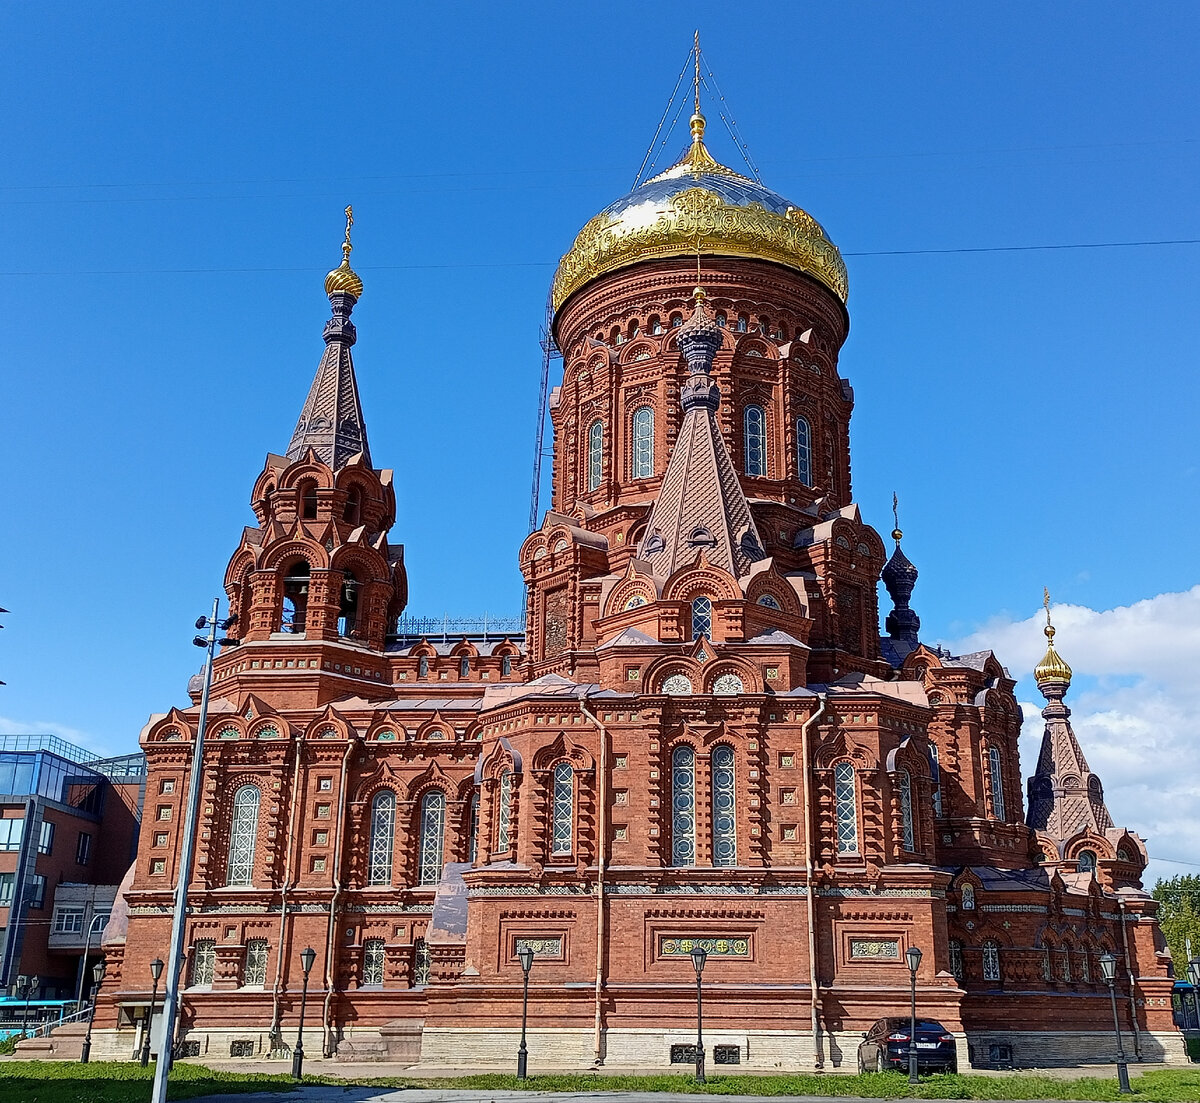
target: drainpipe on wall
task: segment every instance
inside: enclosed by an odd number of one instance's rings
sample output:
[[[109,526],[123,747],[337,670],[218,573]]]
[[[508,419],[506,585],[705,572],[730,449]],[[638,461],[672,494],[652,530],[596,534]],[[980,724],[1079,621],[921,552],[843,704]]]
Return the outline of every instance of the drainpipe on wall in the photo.
[[[298,781],[303,745],[302,738],[295,741],[292,783],[290,791],[291,801],[284,876],[281,894],[281,910],[278,941],[276,978],[274,983],[272,1021],[269,1033],[273,1050],[281,1038],[281,1001],[287,914],[288,910],[288,892],[293,888],[292,881],[293,856],[296,848],[295,821],[296,811],[299,804]]]
[[[346,778],[350,758],[355,748],[355,740],[352,734],[343,759],[339,782],[339,797],[335,835],[333,893],[330,904],[325,957],[325,981],[326,991],[323,1014],[323,1023],[325,1034],[324,1057],[331,1057],[335,1049],[334,1028],[330,1021],[331,1006],[334,993],[333,986],[333,958],[337,905],[343,890],[342,877],[342,842],[346,800]]]
[[[605,877],[607,854],[608,745],[609,739],[607,729],[587,707],[586,702],[580,702],[581,714],[596,727],[600,734],[600,758],[598,783],[597,850],[597,897],[595,998],[594,1019],[594,1067],[603,1065],[603,1040],[602,999],[604,972],[606,927],[605,900]]]
[[[825,1065],[818,1037],[818,1000],[814,893],[813,876],[813,822],[811,768],[809,752],[809,730],[823,716],[827,705],[827,694],[818,693],[819,706],[815,713],[802,724],[802,753],[805,847],[806,906],[807,911],[810,1000],[810,1016],[814,1047],[814,1068],[821,1069]]]
[[[1118,899],[1118,905],[1125,962],[1128,976],[1130,1016],[1133,1036],[1135,1053],[1138,1061],[1142,1060],[1139,1029],[1137,1019],[1137,1012],[1134,973],[1129,951],[1129,944],[1126,928],[1127,914],[1124,900]]]

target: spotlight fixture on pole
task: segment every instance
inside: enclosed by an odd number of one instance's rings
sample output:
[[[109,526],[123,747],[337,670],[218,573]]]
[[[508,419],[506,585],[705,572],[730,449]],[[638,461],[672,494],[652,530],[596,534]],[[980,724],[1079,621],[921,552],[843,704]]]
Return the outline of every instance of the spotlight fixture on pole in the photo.
[[[166,1103],[168,1077],[173,1055],[183,958],[188,896],[188,883],[194,858],[196,822],[203,768],[203,752],[214,655],[217,645],[238,646],[239,640],[217,635],[218,630],[224,633],[237,622],[236,613],[219,621],[219,598],[214,598],[211,616],[198,618],[195,625],[197,629],[207,628],[207,635],[196,635],[192,642],[206,651],[197,733],[192,756],[188,790],[183,819],[183,833],[177,877],[162,1018],[163,1022],[161,1050],[154,1077],[151,1103]]]
[[[91,1047],[91,1038],[98,994],[105,972],[106,966],[105,961],[102,957],[94,966],[92,971],[94,983],[91,993],[91,1003],[89,1011],[87,1030],[81,1050],[80,1063],[89,1063]]]
[[[293,1079],[302,1080],[302,1068],[304,1056],[303,1047],[303,1033],[307,994],[310,972],[315,960],[316,954],[312,947],[308,947],[300,954],[303,973],[302,998],[300,1008],[297,1041],[293,1051],[292,1072]]]
[[[702,1031],[702,974],[708,953],[700,944],[694,944],[691,955],[696,977],[697,1019],[697,1031],[695,1072],[697,1083],[706,1083],[705,1066],[705,1052]]]
[[[909,1071],[909,1084],[918,1084],[917,1043],[916,993],[916,982],[917,972],[923,955],[921,949],[911,945],[906,952],[907,963],[910,972],[911,992],[910,1018],[909,1057],[908,1063]]]
[[[523,1080],[527,1078],[527,1048],[526,1037],[528,998],[530,971],[534,960],[535,952],[528,943],[522,942],[517,951],[517,956],[523,970],[523,990],[521,1032],[518,1054],[518,1061],[517,1074],[518,1079]]]
[[[1117,1047],[1116,1062],[1120,1094],[1130,1094],[1131,1090],[1126,1059],[1123,1048],[1115,991],[1116,958],[1110,951],[1101,955],[1099,962],[1103,978],[1109,989]]]

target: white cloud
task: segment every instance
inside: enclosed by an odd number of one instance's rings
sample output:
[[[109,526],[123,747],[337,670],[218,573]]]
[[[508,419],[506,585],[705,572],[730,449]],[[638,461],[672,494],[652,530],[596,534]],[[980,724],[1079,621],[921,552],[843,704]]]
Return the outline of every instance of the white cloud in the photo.
[[[1057,649],[1073,668],[1076,684],[1068,697],[1074,730],[1092,769],[1103,779],[1109,810],[1118,824],[1135,830],[1146,839],[1152,859],[1146,882],[1194,870],[1191,866],[1166,861],[1173,858],[1200,867],[1200,758],[1196,748],[1200,693],[1200,585],[1182,593],[1164,593],[1128,606],[1098,611],[1083,606],[1057,605],[1052,607]],[[976,632],[950,646],[957,654],[989,648],[1036,695],[1029,673],[1045,651],[1044,615],[1040,610],[1024,620],[995,617]],[[1022,767],[1027,776],[1034,768],[1042,734],[1041,702],[1021,701],[1026,717],[1021,743]]]
[[[89,733],[54,722],[42,720],[26,721],[0,716],[0,735],[22,734],[53,735],[75,745],[101,755],[111,753],[107,747],[97,745],[96,739]]]

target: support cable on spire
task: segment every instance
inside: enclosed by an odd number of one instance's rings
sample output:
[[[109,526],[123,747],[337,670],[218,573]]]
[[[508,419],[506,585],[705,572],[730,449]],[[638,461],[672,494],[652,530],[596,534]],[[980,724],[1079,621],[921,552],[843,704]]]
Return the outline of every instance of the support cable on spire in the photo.
[[[675,102],[683,79],[692,60],[692,53],[690,52],[680,71],[665,109],[635,177],[632,187],[637,188],[643,179],[643,174],[653,167],[652,157],[657,153],[655,146],[671,108]],[[678,110],[663,141],[663,146],[669,138],[679,117]]]
[[[739,130],[713,72],[708,68],[707,79],[702,80],[703,86],[713,93],[722,106],[719,110],[719,114],[734,142],[751,172],[752,178],[761,185],[762,181],[759,171]],[[708,83],[709,79],[712,83],[711,89]]]

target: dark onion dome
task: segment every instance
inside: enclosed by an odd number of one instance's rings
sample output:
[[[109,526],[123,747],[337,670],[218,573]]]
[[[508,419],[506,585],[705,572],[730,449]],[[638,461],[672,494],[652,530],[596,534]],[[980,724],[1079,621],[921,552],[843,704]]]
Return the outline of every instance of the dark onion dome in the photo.
[[[691,119],[693,142],[685,158],[606,207],[586,224],[558,265],[552,288],[552,307],[557,311],[571,294],[595,278],[648,259],[702,254],[734,256],[768,260],[808,274],[829,289],[844,303],[848,292],[846,268],[839,251],[813,217],[776,193],[714,160],[703,144],[705,118],[697,112]]]

